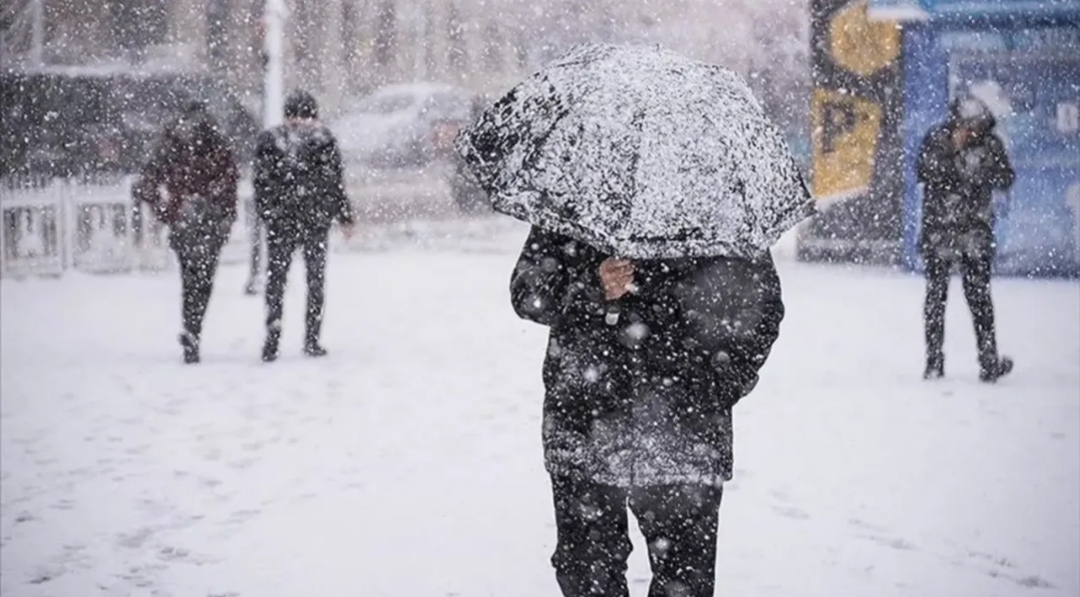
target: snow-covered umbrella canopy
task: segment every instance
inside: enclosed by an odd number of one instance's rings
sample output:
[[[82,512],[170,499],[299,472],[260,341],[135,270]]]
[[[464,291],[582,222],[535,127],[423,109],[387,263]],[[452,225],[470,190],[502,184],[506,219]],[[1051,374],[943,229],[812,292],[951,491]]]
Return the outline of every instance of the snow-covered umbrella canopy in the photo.
[[[768,249],[784,232],[814,212],[809,193],[787,145],[762,110],[746,83],[731,71],[715,65],[693,61],[661,47],[593,44],[576,47],[512,89],[457,138],[457,149],[488,194],[496,210],[587,243],[615,256],[634,259],[721,256],[752,257]]]

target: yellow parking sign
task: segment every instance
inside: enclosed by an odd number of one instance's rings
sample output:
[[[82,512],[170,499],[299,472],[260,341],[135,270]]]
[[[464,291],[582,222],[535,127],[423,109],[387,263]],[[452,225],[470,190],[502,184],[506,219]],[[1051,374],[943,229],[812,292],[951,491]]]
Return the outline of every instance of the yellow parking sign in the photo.
[[[811,117],[812,121],[813,162],[812,183],[814,196],[819,200],[829,201],[867,192],[873,179],[875,154],[881,126],[882,108],[876,101],[829,89],[819,88],[813,92]]]

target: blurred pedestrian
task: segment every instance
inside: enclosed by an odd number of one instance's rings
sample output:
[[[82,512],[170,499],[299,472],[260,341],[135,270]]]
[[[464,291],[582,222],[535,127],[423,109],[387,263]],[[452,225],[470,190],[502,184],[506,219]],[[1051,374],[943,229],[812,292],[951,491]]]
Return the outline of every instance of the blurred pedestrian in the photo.
[[[227,239],[236,216],[238,173],[233,150],[203,102],[191,101],[184,105],[179,116],[166,127],[160,143],[143,168],[133,190],[135,200],[150,203],[159,220],[169,226],[169,245],[176,253],[181,270],[183,331],[179,336],[185,363],[198,363],[200,358],[200,341],[204,317],[211,294],[220,252]]]
[[[282,327],[283,295],[293,255],[298,248],[302,250],[307,278],[307,309],[304,354],[315,357],[323,356],[327,353],[320,343],[321,325],[323,320],[325,271],[330,229],[335,220],[341,223],[346,236],[350,236],[354,222],[353,210],[345,192],[341,156],[334,136],[318,119],[316,98],[304,91],[296,90],[285,101],[285,123],[262,133],[257,142],[254,185],[257,209],[266,227],[268,254],[266,290],[267,330],[262,355],[263,362],[276,361]]]
[[[951,271],[954,265],[959,267],[965,297],[974,321],[981,381],[993,382],[1012,371],[1013,359],[998,354],[993,307],[990,290],[992,263],[995,255],[993,191],[1008,189],[1013,183],[1015,176],[1002,142],[994,132],[995,118],[985,104],[976,98],[958,98],[950,103],[947,120],[929,131],[924,138],[918,159],[917,175],[924,188],[922,227],[919,246],[925,264],[926,294],[924,309],[926,352],[925,379],[934,379],[944,376],[944,316]]]

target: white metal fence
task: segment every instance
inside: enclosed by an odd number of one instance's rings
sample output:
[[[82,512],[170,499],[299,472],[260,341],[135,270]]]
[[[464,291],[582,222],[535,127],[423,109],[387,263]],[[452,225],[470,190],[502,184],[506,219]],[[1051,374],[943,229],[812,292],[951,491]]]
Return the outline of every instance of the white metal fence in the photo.
[[[130,196],[134,176],[81,179],[22,179],[0,178],[0,277],[60,276],[68,269],[94,273],[168,270],[175,267],[173,253],[168,249],[166,227],[154,218],[148,206],[135,204]],[[509,221],[482,219],[470,223],[460,220],[462,215],[453,203],[443,175],[430,173],[401,175],[394,178],[350,180],[350,192],[361,223],[369,224],[348,243],[337,234],[330,236],[331,250],[338,251],[377,249],[396,242],[413,242],[422,246],[479,242],[481,238],[496,237],[507,229],[518,232]],[[251,204],[253,194],[250,177],[243,177],[239,188],[238,217],[220,258],[223,263],[247,263],[251,256],[253,216]],[[772,250],[777,259],[794,259],[798,228],[788,232]],[[265,264],[265,246],[260,261]],[[476,213],[465,216],[475,220]]]
[[[96,273],[170,269],[174,258],[168,248],[165,227],[153,217],[151,210],[132,201],[131,191],[134,176],[78,179],[57,179],[3,178],[0,183],[0,277],[37,275],[58,276],[68,269]],[[220,259],[227,263],[247,260],[250,254],[249,212],[252,193],[250,178],[241,181],[238,219]]]

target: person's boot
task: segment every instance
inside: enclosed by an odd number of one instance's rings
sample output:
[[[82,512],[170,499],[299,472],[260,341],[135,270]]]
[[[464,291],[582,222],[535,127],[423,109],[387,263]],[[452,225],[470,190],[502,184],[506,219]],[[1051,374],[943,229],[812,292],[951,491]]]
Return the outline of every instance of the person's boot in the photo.
[[[322,357],[328,354],[325,348],[319,345],[317,341],[310,341],[305,344],[304,350],[304,354],[309,357]]]
[[[980,381],[987,383],[994,383],[1001,378],[1011,373],[1014,366],[1013,360],[1007,356],[1002,356],[987,366],[981,367],[980,376]]]
[[[183,355],[185,364],[195,364],[200,362],[198,343],[198,338],[189,332],[185,331],[179,335],[179,341],[183,349]]]
[[[278,356],[278,351],[279,337],[275,334],[271,333],[266,339],[262,351],[261,360],[266,363],[272,362],[276,360]]]
[[[943,356],[932,356],[927,359],[926,369],[924,370],[923,379],[928,380],[940,379],[944,377],[944,361]]]
[[[327,351],[321,346],[318,340],[321,330],[321,320],[317,317],[313,317],[309,314],[306,324],[304,350],[304,354],[309,357],[322,357],[327,355]]]

